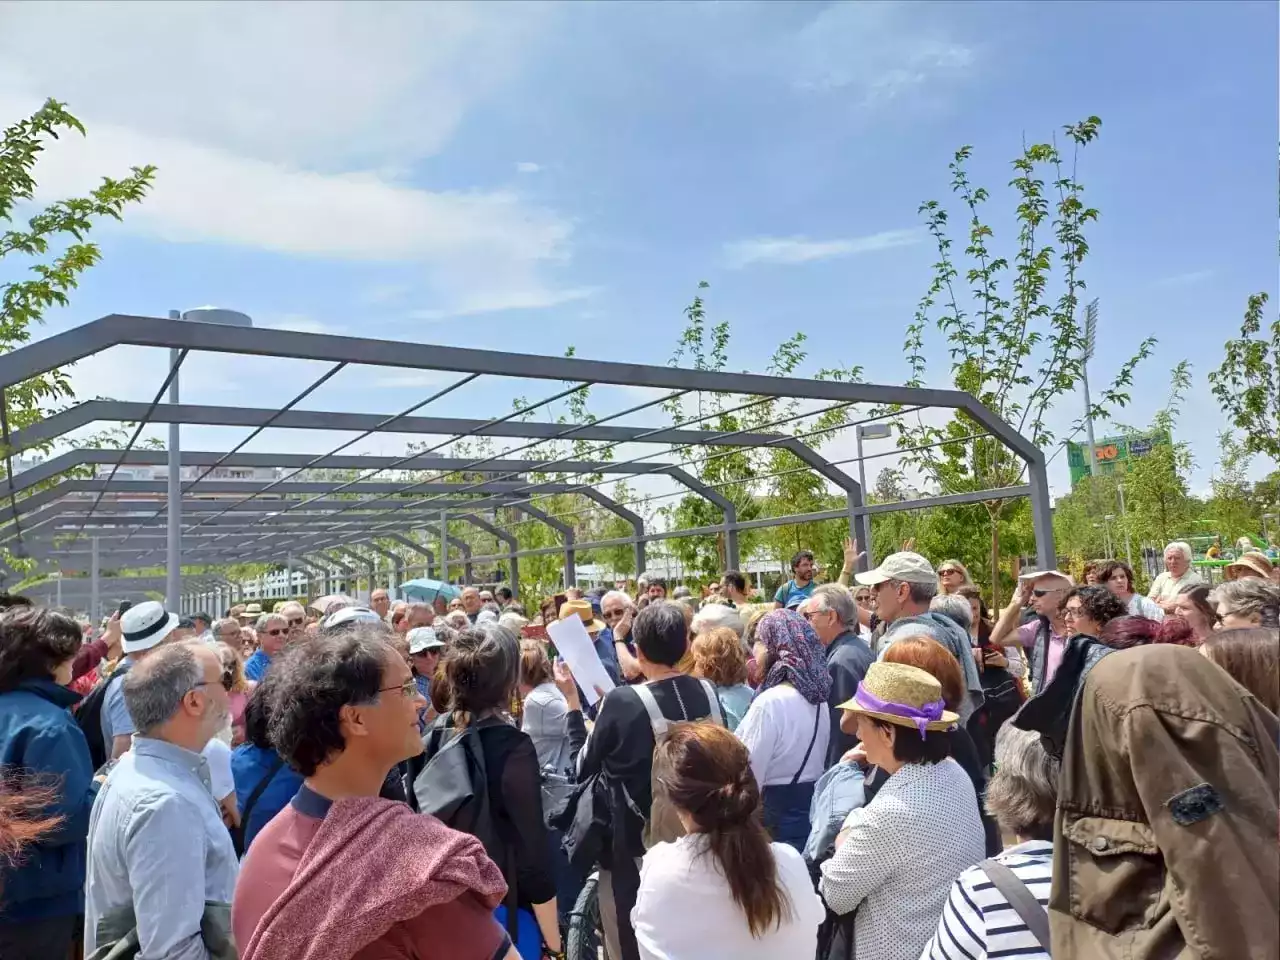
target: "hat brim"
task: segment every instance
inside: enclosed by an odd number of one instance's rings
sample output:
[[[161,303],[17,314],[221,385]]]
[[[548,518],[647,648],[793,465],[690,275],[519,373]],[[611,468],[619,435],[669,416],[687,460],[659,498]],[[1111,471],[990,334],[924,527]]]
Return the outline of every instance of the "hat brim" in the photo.
[[[888,581],[894,578],[885,574],[878,568],[861,573],[856,573],[854,579],[859,585],[868,586],[874,586]]]
[[[152,649],[164,641],[179,625],[180,619],[175,613],[168,613],[165,625],[155,632],[139,640],[131,641],[122,637],[121,648],[123,653],[133,653]]]
[[[1043,577],[1056,577],[1064,580],[1070,583],[1074,584],[1074,580],[1070,575],[1055,569],[1053,570],[1035,571],[1021,574],[1018,578],[1019,582],[1031,581]]]
[[[583,621],[589,635],[594,635],[599,633],[606,629],[606,625],[601,621],[597,619],[594,619],[590,621]]]
[[[837,706],[840,710],[877,719],[893,725],[918,729],[914,721],[900,716],[869,710],[859,705],[853,698]],[[950,711],[943,710],[938,721],[929,721],[926,725],[926,731],[945,731],[951,729],[957,725],[959,720],[958,714]]]
[[[1228,581],[1238,579],[1241,570],[1245,569],[1265,579],[1271,578],[1272,570],[1263,568],[1261,564],[1249,559],[1241,559],[1228,564],[1225,569],[1225,577]]]

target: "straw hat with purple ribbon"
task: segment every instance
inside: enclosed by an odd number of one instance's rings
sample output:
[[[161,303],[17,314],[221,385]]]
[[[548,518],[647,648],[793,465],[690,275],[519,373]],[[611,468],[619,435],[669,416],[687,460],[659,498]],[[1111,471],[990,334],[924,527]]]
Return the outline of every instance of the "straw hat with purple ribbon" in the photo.
[[[871,664],[852,699],[838,705],[839,709],[871,717],[884,722],[918,729],[922,739],[927,731],[949,730],[958,722],[958,714],[945,710],[941,685],[934,676],[919,668],[903,664],[879,661]]]

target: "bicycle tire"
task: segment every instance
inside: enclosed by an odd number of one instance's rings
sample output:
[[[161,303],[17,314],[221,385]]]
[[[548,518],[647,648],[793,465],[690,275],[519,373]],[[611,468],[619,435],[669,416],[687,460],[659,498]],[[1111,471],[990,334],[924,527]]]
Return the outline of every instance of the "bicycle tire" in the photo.
[[[601,931],[599,903],[598,877],[594,874],[586,881],[570,914],[565,945],[565,960],[609,960],[608,954]]]

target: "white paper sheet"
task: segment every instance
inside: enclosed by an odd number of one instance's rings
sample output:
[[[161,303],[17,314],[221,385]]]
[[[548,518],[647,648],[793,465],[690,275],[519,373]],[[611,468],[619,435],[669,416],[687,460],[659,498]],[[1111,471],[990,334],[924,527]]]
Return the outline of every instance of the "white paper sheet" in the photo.
[[[600,699],[595,690],[597,686],[606,693],[613,689],[614,684],[605,670],[584,623],[579,617],[575,616],[554,622],[547,626],[547,632],[559,656],[567,663],[580,687],[588,706],[592,706]]]

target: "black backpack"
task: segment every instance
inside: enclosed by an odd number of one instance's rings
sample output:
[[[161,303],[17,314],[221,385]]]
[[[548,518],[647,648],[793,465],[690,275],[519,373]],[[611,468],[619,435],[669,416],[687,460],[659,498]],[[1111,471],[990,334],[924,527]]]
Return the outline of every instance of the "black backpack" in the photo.
[[[105,745],[102,724],[102,710],[107,690],[117,677],[122,677],[128,672],[130,665],[129,661],[123,659],[112,674],[96,686],[80,702],[75,715],[77,724],[86,737],[93,768],[96,772],[110,759]]]
[[[434,816],[450,828],[472,835],[480,841],[488,855],[502,871],[508,887],[506,900],[507,928],[514,944],[518,931],[516,876],[513,860],[514,851],[499,836],[493,820],[485,758],[479,732],[483,727],[502,724],[501,720],[489,718],[470,724],[460,732],[452,726],[452,714],[444,714],[435,721],[424,741],[425,765],[413,781],[412,789],[419,812]]]

